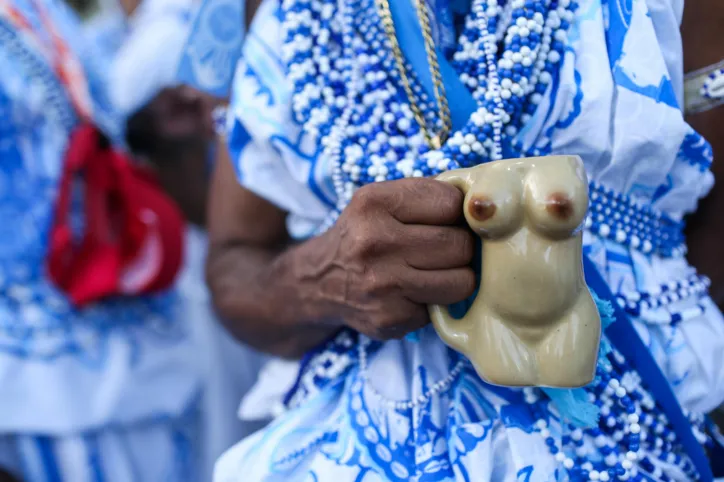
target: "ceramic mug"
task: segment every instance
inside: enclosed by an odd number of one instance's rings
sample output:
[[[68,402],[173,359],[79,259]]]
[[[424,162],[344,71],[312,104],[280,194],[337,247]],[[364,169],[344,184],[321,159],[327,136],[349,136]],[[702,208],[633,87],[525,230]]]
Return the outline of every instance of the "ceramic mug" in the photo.
[[[536,386],[570,388],[585,386],[592,381],[595,373],[601,333],[601,323],[597,307],[584,280],[582,264],[582,227],[588,208],[588,183],[582,160],[577,156],[550,156],[496,161],[466,169],[459,169],[441,174],[437,180],[453,184],[464,193],[464,215],[471,229],[482,238],[481,286],[468,312],[460,319],[453,318],[445,306],[431,305],[429,311],[434,327],[444,343],[467,356],[483,380],[492,384],[506,386]]]

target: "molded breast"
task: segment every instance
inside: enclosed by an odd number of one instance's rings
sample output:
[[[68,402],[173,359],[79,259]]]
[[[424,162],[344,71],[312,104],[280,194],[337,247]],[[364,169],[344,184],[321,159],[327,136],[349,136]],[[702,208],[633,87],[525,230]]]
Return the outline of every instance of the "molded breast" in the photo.
[[[491,164],[482,166],[470,173],[476,174],[470,177],[472,184],[465,198],[465,216],[470,228],[484,239],[494,240],[506,237],[518,230],[522,224],[524,211],[522,203],[523,187],[521,176],[512,167],[498,166]]]
[[[581,227],[586,215],[588,207],[588,183],[581,159],[573,156],[556,156],[552,157],[530,160],[532,164],[524,180],[525,189],[524,202],[531,228],[554,239],[559,239],[568,237]]]

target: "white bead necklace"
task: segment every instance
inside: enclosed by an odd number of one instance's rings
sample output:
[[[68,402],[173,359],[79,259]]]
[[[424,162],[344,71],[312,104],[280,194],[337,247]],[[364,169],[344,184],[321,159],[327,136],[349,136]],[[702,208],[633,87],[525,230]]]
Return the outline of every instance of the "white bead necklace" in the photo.
[[[381,394],[370,382],[368,368],[368,356],[367,349],[369,345],[369,340],[365,337],[361,337],[358,344],[359,368],[359,375],[367,388],[371,392],[375,398],[388,408],[401,411],[412,409],[424,405],[434,396],[442,393],[448,389],[459,375],[468,362],[462,359],[456,363],[450,371],[447,376],[433,383],[424,393],[420,394],[417,398],[409,400],[393,400]]]
[[[528,121],[551,83],[564,53],[567,31],[577,5],[569,0],[474,0],[452,64],[478,104],[468,123],[447,141],[441,150],[429,151],[399,83],[399,76],[372,0],[284,0],[285,57],[294,86],[293,103],[294,119],[315,135],[333,167],[332,177],[337,197],[337,208],[322,228],[331,226],[359,186],[369,183],[408,177],[431,176],[448,169],[467,167],[504,157],[547,154],[546,150],[523,151],[514,139],[520,127]],[[691,464],[675,444],[675,436],[649,396],[623,382],[636,379],[635,371],[627,369],[624,361],[612,358],[621,368],[616,372],[599,373],[601,380],[589,393],[600,406],[603,419],[599,427],[584,434],[572,431],[571,440],[555,441],[544,426],[540,431],[554,456],[575,480],[641,479],[641,470],[668,480],[647,457],[671,461],[695,479]],[[370,393],[389,409],[408,410],[429,403],[431,398],[449,389],[464,371],[466,361],[457,362],[449,374],[413,400],[390,400],[369,384],[370,341],[361,336],[357,348],[360,378]],[[645,227],[626,236],[632,243],[653,248],[658,232],[647,233]],[[429,99],[414,77],[410,85],[428,117],[435,116]],[[621,212],[622,223],[612,235],[626,229],[626,212]],[[601,455],[601,462],[596,461],[584,440]],[[503,51],[498,53],[498,41],[502,41]],[[594,228],[600,220],[592,219]]]

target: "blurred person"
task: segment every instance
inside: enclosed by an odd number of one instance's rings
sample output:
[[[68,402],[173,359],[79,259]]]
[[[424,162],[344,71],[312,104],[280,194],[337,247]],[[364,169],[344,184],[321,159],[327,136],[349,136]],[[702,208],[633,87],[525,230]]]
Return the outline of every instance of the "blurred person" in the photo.
[[[211,192],[209,219],[211,244],[207,270],[214,300],[228,326],[240,339],[274,355],[304,359],[296,384],[285,400],[286,412],[265,429],[234,446],[217,464],[215,481],[276,480],[530,480],[604,480],[711,481],[721,468],[721,436],[706,415],[724,399],[724,319],[707,292],[708,283],[686,262],[682,219],[713,186],[711,146],[684,120],[684,55],[679,30],[684,2],[667,0],[601,2],[597,1],[423,2],[269,0],[261,5],[245,43],[230,108],[228,150],[220,150]],[[473,234],[459,225],[464,197],[455,188],[424,177],[505,157],[541,156],[549,154],[580,154],[591,182],[591,214],[585,225],[583,260],[590,289],[610,302],[616,320],[604,332],[614,351],[602,355],[594,384],[565,394],[552,389],[497,387],[483,381],[463,355],[445,346],[430,326],[426,306],[467,301],[476,288]],[[586,408],[578,412],[565,402],[578,398]]]
[[[238,134],[238,130],[229,130],[233,123],[233,117],[225,118],[227,101],[231,96],[246,30],[254,17],[262,0],[204,0],[197,11],[193,26],[188,35],[178,66],[176,77],[178,83],[206,96],[221,100],[221,108],[216,108],[217,127],[217,143],[212,153],[217,159],[224,156],[229,146],[243,141],[243,132],[241,139],[226,139],[229,134]],[[242,399],[239,408],[239,417],[244,421],[268,421],[283,413],[285,397],[294,384],[300,365],[300,360],[272,356],[267,358],[253,386]],[[250,40],[255,41],[259,38],[250,34]]]
[[[268,358],[230,338],[214,315],[204,280],[204,264],[207,246],[205,228],[209,179],[215,154],[217,125],[213,110],[223,108],[224,100],[187,85],[181,85],[176,79],[177,68],[190,30],[197,16],[198,6],[194,0],[142,0],[132,9],[125,8],[126,30],[122,40],[109,61],[109,88],[113,104],[126,119],[126,140],[130,150],[154,169],[164,189],[177,203],[186,217],[186,255],[178,286],[185,307],[184,312],[200,344],[199,360],[203,368],[203,392],[201,420],[201,441],[204,478],[210,479],[214,460],[232,444],[265,424],[269,418],[268,414],[254,412],[241,421],[237,416],[240,402],[255,382],[260,369]]]
[[[182,316],[178,294],[169,287],[180,262],[183,236],[181,215],[145,170],[135,167],[116,146],[122,145],[122,125],[109,100],[99,54],[83,34],[80,22],[64,3],[56,0],[1,0],[0,5],[0,158],[0,212],[0,367],[0,464],[21,481],[193,481],[198,480],[197,417],[201,375],[197,342]]]

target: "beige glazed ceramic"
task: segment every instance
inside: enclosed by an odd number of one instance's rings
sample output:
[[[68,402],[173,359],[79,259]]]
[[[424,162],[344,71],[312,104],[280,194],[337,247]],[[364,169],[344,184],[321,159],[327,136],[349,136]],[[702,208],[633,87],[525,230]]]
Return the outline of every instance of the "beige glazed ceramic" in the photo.
[[[435,329],[446,344],[468,357],[482,378],[492,384],[511,386],[580,387],[592,382],[594,376],[601,333],[601,324],[597,308],[584,281],[582,265],[582,226],[588,207],[588,184],[581,159],[576,156],[551,156],[547,157],[497,161],[471,168],[444,173],[437,179],[455,185],[465,194],[464,213],[469,226],[482,238],[482,265],[480,290],[468,313],[461,319],[454,319],[444,306],[430,306],[430,313]]]

